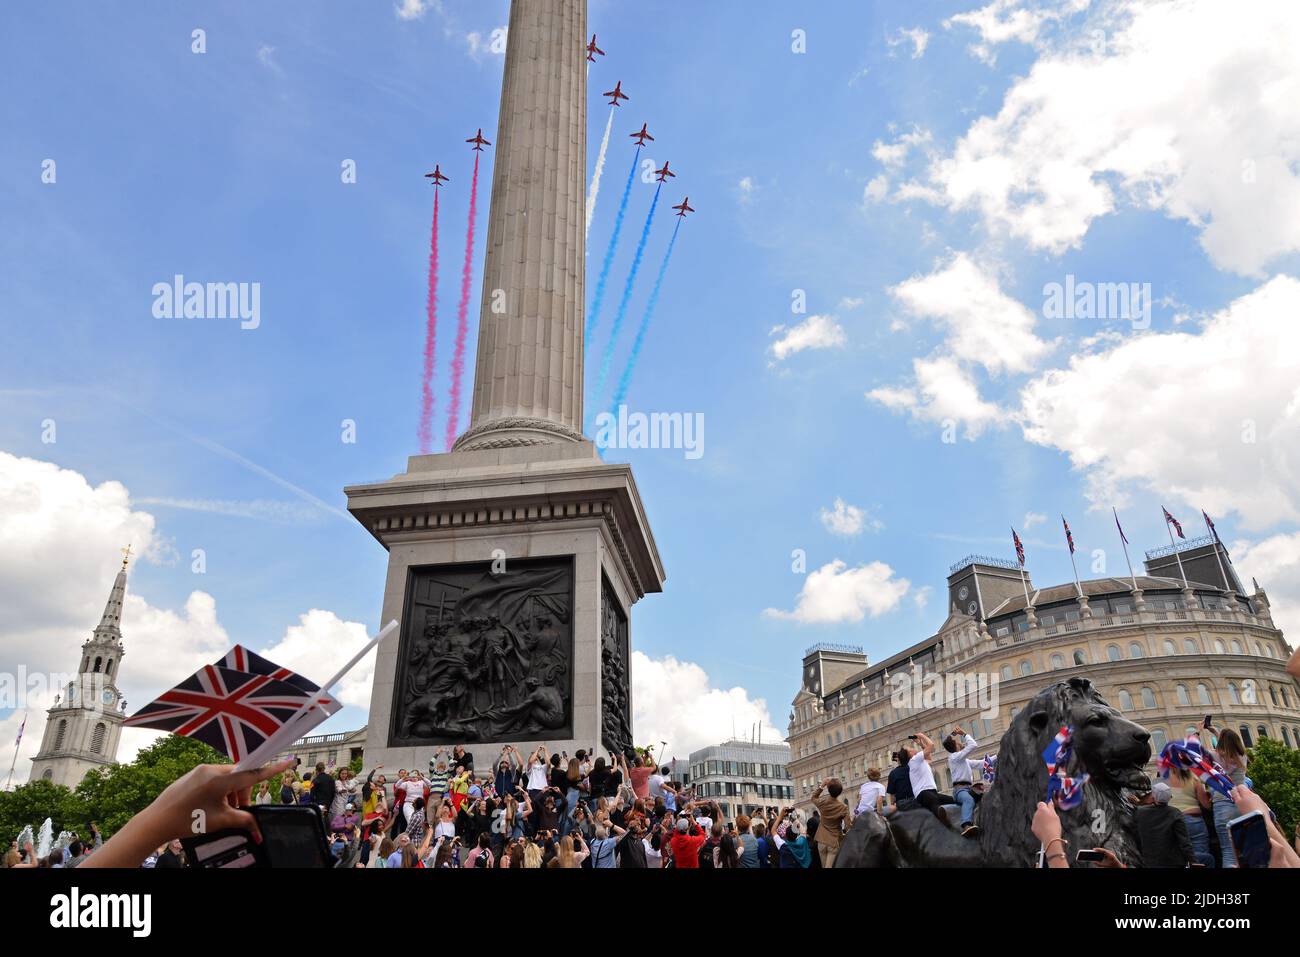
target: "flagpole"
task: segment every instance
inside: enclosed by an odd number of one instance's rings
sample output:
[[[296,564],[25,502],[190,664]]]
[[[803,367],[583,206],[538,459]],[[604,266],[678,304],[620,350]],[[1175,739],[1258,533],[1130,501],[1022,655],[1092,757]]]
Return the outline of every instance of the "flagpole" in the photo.
[[[1226,592],[1232,593],[1235,591],[1228,577],[1219,551],[1220,543],[1217,531],[1210,521],[1206,512],[1202,510],[1203,518],[1212,537],[1214,551],[1220,572],[1224,582]]]
[[[4,790],[8,791],[11,785],[23,733],[25,729],[25,724],[27,716],[27,712],[25,711],[20,727],[19,733],[15,743],[13,759],[8,774]]]
[[[266,754],[273,754],[286,742],[290,743],[299,737],[298,728],[310,729],[321,721],[315,714],[319,706],[313,701],[294,718],[292,718],[237,764],[237,770],[245,770],[265,764]],[[392,620],[351,658],[329,682],[321,686],[320,692],[328,694],[359,661],[382,641],[398,628],[398,621]]]
[[[1179,553],[1173,536],[1169,518],[1169,513],[1161,507],[1164,512],[1166,528],[1175,557],[1179,568],[1184,590],[1189,588]]]
[[[1076,564],[1074,546],[1063,515],[1062,516],[1063,526],[1067,532],[1067,543],[1074,575],[1078,597],[1082,600],[1083,594]]]
[[[1133,589],[1136,593],[1138,587],[1127,548],[1127,543],[1120,524],[1118,518],[1116,509],[1113,506],[1112,511],[1117,527],[1121,535],[1121,540],[1122,546],[1130,576]]]

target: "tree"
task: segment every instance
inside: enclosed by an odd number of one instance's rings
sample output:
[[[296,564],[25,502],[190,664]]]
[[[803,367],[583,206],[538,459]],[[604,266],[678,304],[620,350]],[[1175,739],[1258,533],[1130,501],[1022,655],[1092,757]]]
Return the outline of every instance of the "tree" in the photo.
[[[138,753],[133,762],[94,769],[85,776],[73,795],[71,816],[79,833],[87,834],[90,821],[95,821],[106,839],[147,806],[170,784],[199,764],[222,764],[231,762],[206,744],[184,736],[168,735]]]
[[[62,830],[77,830],[75,825],[69,826],[77,818],[73,794],[67,787],[39,778],[8,792],[0,792],[0,835],[5,838],[3,846],[5,850],[24,827],[30,825],[35,833],[47,817],[51,818],[55,836]]]
[[[1300,819],[1300,751],[1289,749],[1280,742],[1270,738],[1260,740],[1253,750],[1247,773],[1251,779],[1254,789],[1277,816],[1280,828],[1287,837],[1293,837],[1295,828]]]

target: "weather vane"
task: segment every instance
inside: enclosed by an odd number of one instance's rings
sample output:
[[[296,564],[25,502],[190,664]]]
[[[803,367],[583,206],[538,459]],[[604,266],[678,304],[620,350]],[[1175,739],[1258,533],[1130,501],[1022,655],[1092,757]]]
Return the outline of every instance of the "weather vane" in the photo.
[[[127,568],[131,554],[132,549],[130,544],[121,550],[124,556],[123,563],[123,568]]]

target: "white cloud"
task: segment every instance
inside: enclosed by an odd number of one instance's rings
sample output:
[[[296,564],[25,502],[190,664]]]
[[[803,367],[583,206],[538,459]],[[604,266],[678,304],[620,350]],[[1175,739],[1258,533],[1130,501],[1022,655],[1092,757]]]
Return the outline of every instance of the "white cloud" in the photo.
[[[1300,4],[1262,2],[1229,4],[1213,0],[1150,3],[1122,0],[1108,8],[1104,46],[1088,50],[1090,30],[1073,31],[1070,44],[1041,56],[1030,71],[1007,91],[999,114],[975,121],[948,156],[934,161],[928,173],[933,194],[924,197],[956,210],[977,209],[990,229],[1006,231],[1036,248],[1058,253],[1079,244],[1095,219],[1127,206],[1158,211],[1198,228],[1202,247],[1216,267],[1258,276],[1272,260],[1300,249],[1300,112],[1293,107],[1300,97]]]
[[[123,484],[109,480],[94,487],[78,472],[0,451],[0,635],[4,635],[5,667],[48,676],[76,671],[82,646],[100,620],[121,559],[120,549],[130,542],[141,560],[156,561],[169,550],[153,516],[137,508]],[[155,606],[139,588],[140,568],[129,579],[121,620],[125,652],[119,676],[120,688],[132,710],[226,651],[233,642],[218,618],[215,598],[202,590],[192,590],[178,609]],[[29,716],[14,778],[25,780],[45,727],[45,711],[52,703],[53,689],[22,702],[19,710],[0,720],[0,732],[15,737],[24,706]],[[330,614],[314,611],[303,617],[303,625],[316,625],[324,658],[346,652],[346,639],[358,625],[319,618]],[[118,759],[126,760],[160,735],[139,729],[124,729]],[[292,650],[295,629],[291,627],[281,645]],[[321,680],[329,676],[315,667],[306,673]]]
[[[1024,305],[1002,292],[998,280],[979,267],[964,253],[958,253],[950,263],[924,276],[915,276],[891,288],[889,292],[911,315],[933,321],[946,331],[945,352],[962,361],[981,365],[991,373],[1029,371],[1048,350],[1048,344],[1034,335],[1035,315]]]
[[[822,508],[820,514],[821,521],[825,528],[833,534],[845,537],[857,536],[865,530],[876,532],[883,528],[883,523],[870,515],[862,508],[847,503],[841,498],[837,497],[832,508]]]
[[[1074,357],[1067,368],[1052,370],[1031,381],[1022,391],[1021,425],[1028,440],[1062,450],[1086,477],[1090,496],[1099,503],[1120,502],[1123,490],[1133,483],[1156,492],[1161,498],[1218,514],[1236,510],[1248,528],[1257,529],[1300,518],[1300,394],[1297,376],[1300,365],[1300,280],[1281,275],[1236,300],[1210,318],[1200,330],[1141,335],[1106,350]]]
[[[436,0],[402,0],[402,2],[394,8],[397,16],[404,20],[421,19],[430,7],[441,11],[441,3]]]
[[[790,327],[778,326],[771,331],[771,335],[780,337],[770,345],[770,352],[778,362],[791,355],[805,350],[830,348],[844,345],[847,341],[844,331],[832,315],[811,315],[803,322]]]
[[[838,558],[807,575],[793,611],[768,608],[764,613],[767,617],[796,621],[803,624],[824,624],[862,621],[865,616],[878,617],[896,609],[910,588],[909,580],[896,577],[890,565],[877,561],[851,568]]]
[[[735,736],[748,738],[755,723],[761,724],[763,743],[780,743],[785,735],[773,726],[766,700],[752,697],[742,686],[724,689],[713,686],[708,675],[697,663],[680,661],[672,656],[655,659],[633,650],[631,670],[634,738],[637,745],[653,745],[659,754],[661,741],[668,742],[660,757],[668,761],[675,755],[681,766],[692,751],[728,740]]]
[[[978,387],[969,373],[951,358],[942,356],[934,359],[913,359],[914,385],[906,387],[881,387],[866,392],[866,397],[896,412],[908,412],[921,421],[941,423],[949,421],[963,425],[965,438],[973,440],[990,427],[1004,424],[1008,414],[996,405],[981,398]]]
[[[738,181],[737,187],[740,203],[745,204],[751,201],[757,188],[753,178],[749,176],[745,176]]]
[[[930,38],[929,32],[919,26],[909,29],[900,28],[894,37],[888,38],[887,43],[891,48],[911,42],[912,47],[911,59],[920,59],[924,54]]]
[[[863,202],[867,205],[878,203],[884,199],[888,192],[888,178],[883,174],[879,174],[868,182],[863,193]]]
[[[1047,518],[1046,514],[1029,511],[1025,513],[1022,525],[1023,530],[1027,531],[1037,524],[1041,524],[1046,522]]]
[[[279,642],[258,652],[273,661],[320,682],[328,680],[371,638],[362,623],[342,620],[334,612],[318,609],[312,609],[300,616],[298,624],[289,626]],[[335,696],[344,704],[368,710],[377,651],[372,649],[351,671],[334,691]]]
[[[1268,594],[1273,622],[1285,633],[1294,634],[1294,629],[1300,628],[1300,533],[1275,534],[1257,542],[1234,543],[1232,551],[1236,554],[1235,565],[1244,588],[1252,589],[1251,579],[1256,578]]]
[[[1091,0],[1067,0],[1056,5],[1034,6],[1025,5],[1021,0],[993,0],[986,6],[950,17],[942,23],[946,30],[956,25],[972,28],[979,33],[980,41],[971,45],[969,49],[974,56],[991,65],[997,61],[995,47],[1013,41],[1025,44],[1034,44],[1046,26],[1087,8]]]
[[[886,143],[880,140],[875,141],[872,150],[872,156],[887,167],[897,167],[903,164],[911,150],[924,148],[932,142],[933,136],[929,130],[915,127],[909,132],[901,135],[891,143]]]
[[[933,591],[933,586],[926,585],[916,590],[912,595],[912,599],[918,610],[924,611],[928,604],[929,599]]]
[[[276,48],[267,44],[262,44],[257,51],[257,58],[262,64],[277,73],[282,73],[283,71],[274,56]]]

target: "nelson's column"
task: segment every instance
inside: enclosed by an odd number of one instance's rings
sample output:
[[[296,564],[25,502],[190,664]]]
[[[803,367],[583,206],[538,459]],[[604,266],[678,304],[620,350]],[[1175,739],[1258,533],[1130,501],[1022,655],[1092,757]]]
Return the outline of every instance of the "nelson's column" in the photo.
[[[504,743],[517,744],[525,755],[539,743],[572,753],[581,748],[625,749],[631,745],[629,611],[635,600],[662,589],[664,572],[629,465],[604,464],[583,434],[584,214],[586,139],[586,0],[514,0],[510,15],[484,268],[471,421],[450,453],[409,457],[407,471],[383,482],[347,487],[348,509],[390,553],[381,621],[400,620],[399,639],[386,641],[378,650],[367,736],[367,764],[423,769],[438,746],[464,743],[486,769]]]

